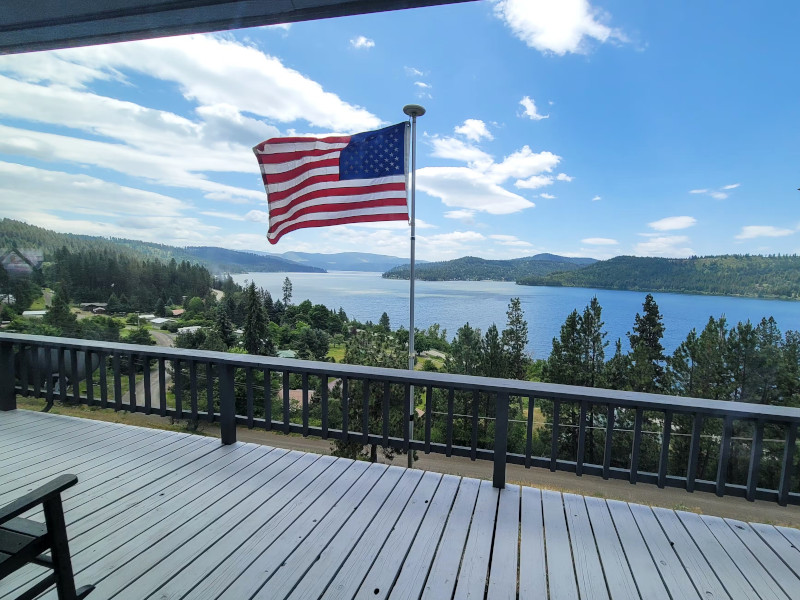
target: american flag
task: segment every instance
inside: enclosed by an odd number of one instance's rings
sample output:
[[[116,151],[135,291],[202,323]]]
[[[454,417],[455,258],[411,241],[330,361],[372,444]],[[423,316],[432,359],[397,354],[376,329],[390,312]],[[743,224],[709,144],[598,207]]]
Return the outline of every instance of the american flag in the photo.
[[[274,245],[284,234],[301,228],[326,226],[350,223],[398,220],[409,220],[406,193],[408,123],[404,122],[378,130],[355,134],[351,136],[273,138],[259,144],[253,150],[259,163],[267,195],[269,214],[268,241]]]

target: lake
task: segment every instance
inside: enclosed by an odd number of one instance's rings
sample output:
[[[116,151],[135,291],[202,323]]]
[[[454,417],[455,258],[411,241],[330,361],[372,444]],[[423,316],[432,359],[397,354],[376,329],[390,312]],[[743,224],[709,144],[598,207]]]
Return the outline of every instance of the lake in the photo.
[[[613,353],[615,339],[622,338],[624,351],[630,349],[625,335],[633,326],[635,314],[641,311],[646,293],[582,288],[518,286],[512,282],[472,281],[425,282],[416,281],[415,325],[419,330],[438,322],[451,340],[458,328],[467,322],[483,331],[494,322],[501,331],[505,325],[507,308],[510,298],[519,296],[529,328],[529,350],[535,358],[546,358],[552,349],[552,337],[558,336],[560,328],[568,314],[574,309],[582,310],[596,294],[601,305],[609,342],[607,357]],[[408,329],[408,305],[409,281],[382,279],[381,273],[347,272],[323,273],[252,273],[233,275],[234,280],[240,284],[251,281],[269,291],[276,300],[282,298],[282,283],[288,275],[293,285],[293,304],[308,299],[334,309],[343,308],[349,317],[364,322],[370,320],[376,323],[384,311],[388,314],[393,330],[402,325]],[[782,332],[800,329],[800,303],[792,301],[660,293],[653,293],[665,323],[664,347],[669,354],[681,343],[692,328],[702,330],[710,316],[727,316],[729,324],[749,320],[755,324],[763,317],[774,316]]]

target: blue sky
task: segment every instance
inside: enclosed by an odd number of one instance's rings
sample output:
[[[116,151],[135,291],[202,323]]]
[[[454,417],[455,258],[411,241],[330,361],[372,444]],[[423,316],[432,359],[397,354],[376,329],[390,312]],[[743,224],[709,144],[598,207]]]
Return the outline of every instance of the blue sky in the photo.
[[[404,120],[402,106],[411,102],[422,103],[429,112],[418,121],[418,257],[436,261],[466,255],[505,259],[543,252],[601,258],[624,254],[678,257],[730,253],[800,253],[800,121],[798,76],[800,3],[786,1],[755,7],[751,2],[653,3],[517,0],[486,1],[230,32],[0,57],[0,214],[59,231],[130,238],[179,245],[216,245],[236,249],[327,252],[360,251],[407,256],[409,227],[401,222],[294,231],[272,247],[266,242],[266,199],[251,147],[269,137],[291,134],[353,133]]]

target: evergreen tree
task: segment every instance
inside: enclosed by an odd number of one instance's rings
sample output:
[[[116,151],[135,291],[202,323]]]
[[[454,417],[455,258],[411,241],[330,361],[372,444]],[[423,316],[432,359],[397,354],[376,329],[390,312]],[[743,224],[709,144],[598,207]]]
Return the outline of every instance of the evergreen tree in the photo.
[[[580,332],[582,320],[577,310],[572,310],[561,327],[559,339],[553,337],[551,354],[544,366],[542,375],[545,382],[573,385],[584,385],[585,376],[583,362],[583,354],[584,346],[581,340]]]
[[[451,352],[446,359],[445,364],[445,369],[448,373],[472,375],[481,375],[481,369],[482,357],[481,334],[480,329],[473,328],[467,323],[457,330],[456,336],[451,344]]]
[[[283,305],[287,307],[290,305],[292,296],[292,284],[290,279],[287,276],[284,280],[282,289],[283,295]]]
[[[726,355],[725,360],[732,377],[733,391],[731,399],[735,401],[755,401],[757,385],[755,375],[757,356],[757,342],[755,329],[749,320],[744,323],[740,323],[730,331],[727,342]]]
[[[506,376],[508,360],[500,336],[497,326],[493,323],[487,330],[482,342],[482,347],[481,366],[480,371],[483,376],[503,378]]]
[[[76,337],[78,330],[78,326],[77,317],[71,311],[65,286],[59,286],[52,299],[51,305],[43,319],[44,323],[60,329],[63,337]]]
[[[223,306],[219,306],[216,311],[214,330],[222,343],[226,349],[234,345],[235,341],[235,337],[233,327],[227,312]]]
[[[267,333],[267,323],[265,313],[257,291],[252,281],[246,290],[244,302],[245,308],[245,318],[243,330],[243,345],[245,350],[251,354],[261,354],[264,348],[264,343]]]
[[[630,390],[629,380],[630,360],[629,355],[623,354],[621,340],[617,339],[615,346],[615,352],[612,358],[605,363],[603,375],[603,385],[607,388],[617,390]]]
[[[391,331],[389,315],[385,312],[383,312],[379,320],[378,326],[382,329],[387,333]]]
[[[581,342],[583,346],[584,362],[588,371],[588,375],[584,377],[585,385],[589,387],[596,387],[600,385],[604,366],[605,354],[605,347],[609,344],[605,339],[607,333],[603,330],[604,324],[602,317],[602,309],[596,295],[584,310],[579,329]]]
[[[666,390],[665,370],[664,365],[666,359],[661,341],[664,331],[662,316],[652,295],[647,293],[643,306],[643,315],[636,314],[633,332],[629,332],[628,336],[632,351],[631,359],[630,384],[634,391],[657,393]]]
[[[158,317],[166,317],[166,309],[165,304],[163,298],[159,297],[156,303],[154,310],[154,314]]]
[[[515,379],[524,379],[527,367],[530,360],[525,350],[528,342],[528,325],[521,308],[520,298],[511,298],[507,313],[507,327],[502,333],[502,342],[508,357],[507,372],[508,377]]]

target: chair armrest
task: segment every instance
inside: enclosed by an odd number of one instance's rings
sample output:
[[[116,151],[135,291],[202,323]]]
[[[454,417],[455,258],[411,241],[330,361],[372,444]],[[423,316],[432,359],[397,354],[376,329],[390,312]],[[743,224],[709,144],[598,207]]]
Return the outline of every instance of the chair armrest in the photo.
[[[49,500],[61,494],[61,492],[76,484],[78,480],[77,476],[73,474],[65,474],[59,476],[45,484],[4,506],[0,510],[0,524],[5,522],[26,512],[32,508]]]

